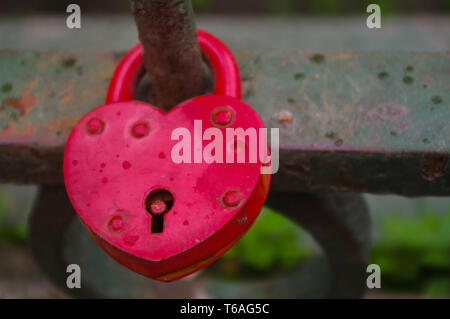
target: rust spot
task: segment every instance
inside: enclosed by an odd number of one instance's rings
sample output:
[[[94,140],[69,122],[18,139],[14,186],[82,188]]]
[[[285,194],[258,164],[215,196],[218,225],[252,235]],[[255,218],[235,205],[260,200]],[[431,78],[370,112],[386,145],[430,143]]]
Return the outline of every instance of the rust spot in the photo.
[[[422,175],[424,179],[431,181],[444,175],[444,172],[447,166],[449,159],[448,157],[433,157],[429,156],[424,158],[424,162],[422,170]]]
[[[343,171],[340,171],[339,173],[332,183],[331,187],[335,190],[338,191],[346,191],[363,192],[365,191],[365,187],[363,184],[353,181],[350,180]]]
[[[33,142],[37,140],[35,139],[36,133],[36,127],[29,123],[25,121],[21,127],[19,125],[19,127],[13,123],[9,123],[11,124],[2,128],[0,133],[0,137],[6,139],[11,138],[15,139],[16,138],[30,138]]]
[[[73,95],[71,94],[66,94],[62,96],[59,100],[60,103],[65,104],[71,103],[73,100]]]
[[[278,116],[278,121],[281,123],[291,123],[293,119],[292,114],[291,112],[287,111],[281,111]]]
[[[66,87],[65,87],[59,92],[60,96],[59,101],[61,103],[70,103],[73,101],[74,95],[73,89],[74,87],[74,83],[70,82],[72,83],[68,83]]]
[[[31,94],[31,92],[36,86],[37,81],[33,79],[28,85],[26,89],[19,98],[9,98],[3,101],[2,105],[7,105],[19,110],[21,116],[23,116],[27,114],[31,108],[35,106],[37,102],[37,97],[35,94]]]
[[[60,132],[60,134],[64,133],[64,135],[67,135],[78,122],[81,118],[81,116],[75,116],[63,115],[46,122],[45,126],[47,131],[58,135],[57,132]]]

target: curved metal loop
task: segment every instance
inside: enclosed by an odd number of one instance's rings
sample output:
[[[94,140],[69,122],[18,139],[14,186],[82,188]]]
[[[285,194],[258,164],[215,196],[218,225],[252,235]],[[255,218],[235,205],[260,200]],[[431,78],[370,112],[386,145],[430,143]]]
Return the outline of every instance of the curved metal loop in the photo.
[[[215,83],[214,86],[214,94],[231,96],[241,99],[241,80],[238,65],[230,49],[219,39],[213,35],[203,30],[198,30],[197,34],[200,47],[203,51],[208,59],[214,72]],[[109,86],[105,104],[130,100],[134,99],[136,83],[138,81],[140,72],[143,67],[143,48],[140,42],[125,54],[114,73]]]
[[[361,195],[349,193],[310,194],[270,192],[266,204],[289,218],[312,235],[322,248],[332,272],[328,292],[322,297],[329,298],[358,298],[362,296],[366,288],[366,269],[368,262],[368,254],[371,238],[371,224],[369,212],[366,204]]]

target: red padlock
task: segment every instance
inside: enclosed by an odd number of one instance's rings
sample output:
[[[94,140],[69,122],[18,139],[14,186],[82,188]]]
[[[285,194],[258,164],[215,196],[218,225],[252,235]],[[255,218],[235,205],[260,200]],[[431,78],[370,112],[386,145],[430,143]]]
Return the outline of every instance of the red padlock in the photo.
[[[212,146],[212,136],[226,136],[227,129],[235,128],[260,130],[264,127],[262,121],[252,108],[237,98],[224,95],[206,95],[197,97],[183,103],[166,113],[148,104],[135,101],[126,101],[103,105],[90,112],[76,125],[68,140],[64,157],[64,178],[69,197],[75,209],[96,242],[117,262],[145,276],[163,281],[176,280],[204,267],[219,257],[234,245],[248,230],[260,212],[268,192],[271,175],[261,175],[261,161],[250,161],[250,140],[223,141],[222,145],[216,144],[215,152],[205,150]],[[220,41],[206,33],[200,32],[200,42],[214,68],[216,79],[215,93],[228,94],[240,96],[240,82],[238,69],[231,53]],[[142,61],[137,47],[127,54],[116,72],[108,94],[108,101],[116,101],[132,97],[133,86],[126,81],[134,82]],[[246,150],[246,163],[226,163],[225,156]],[[212,162],[211,156],[217,160],[220,149],[223,155],[223,163]],[[192,158],[192,163],[179,163],[177,157]],[[188,147],[179,148],[192,142],[192,153],[187,157]],[[177,139],[183,136],[193,134],[185,139]],[[267,149],[266,140],[260,144]],[[204,132],[215,133],[205,137]],[[209,46],[213,49],[209,52],[205,48]]]

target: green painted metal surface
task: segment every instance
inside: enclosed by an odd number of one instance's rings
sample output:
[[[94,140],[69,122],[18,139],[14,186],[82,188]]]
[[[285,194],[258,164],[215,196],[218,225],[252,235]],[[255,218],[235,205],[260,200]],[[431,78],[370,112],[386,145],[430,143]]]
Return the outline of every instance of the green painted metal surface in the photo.
[[[241,57],[244,79],[249,79],[250,88],[247,93],[246,98],[261,114],[267,125],[278,127],[281,119],[285,125],[281,125],[282,144],[301,146],[318,150],[335,148],[336,150],[357,151],[401,151],[405,152],[430,151],[450,151],[450,126],[447,122],[450,118],[450,54],[386,53],[355,54],[347,53],[324,54],[299,53],[287,55],[269,54],[260,55],[248,54]],[[292,114],[291,120],[287,114]]]
[[[281,160],[280,172],[274,176],[273,189],[288,191],[353,191],[379,193],[394,193],[413,196],[424,195],[450,195],[450,124],[450,53],[415,53],[401,52],[379,53],[323,53],[290,51],[292,52],[236,52],[243,76],[244,99],[258,111],[267,127],[280,127]],[[29,183],[62,183],[61,165],[64,143],[72,127],[83,114],[103,102],[108,82],[121,54],[92,52],[60,53],[30,52],[20,53],[2,51],[0,57],[0,180],[4,182]]]

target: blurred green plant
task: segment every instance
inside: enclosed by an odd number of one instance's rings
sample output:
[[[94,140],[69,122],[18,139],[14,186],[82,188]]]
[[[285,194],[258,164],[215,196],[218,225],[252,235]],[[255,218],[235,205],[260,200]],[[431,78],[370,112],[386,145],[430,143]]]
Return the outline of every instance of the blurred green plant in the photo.
[[[5,240],[12,242],[20,243],[24,243],[26,239],[26,233],[27,233],[26,229],[27,225],[26,220],[24,220],[19,223],[12,224],[8,224],[5,219],[5,208],[4,199],[2,194],[0,194],[0,240],[4,239]]]
[[[295,13],[295,2],[290,0],[288,1],[289,0],[285,1],[268,1],[267,4],[267,10],[269,13],[276,14],[281,14],[285,15],[293,13]]]
[[[416,216],[396,214],[383,214],[380,223],[380,238],[375,241],[371,250],[371,263],[379,264],[382,272],[382,290],[387,291],[392,291],[422,294],[437,297],[450,296],[450,207],[447,212],[441,213],[430,210],[425,210]],[[284,272],[299,266],[314,256],[315,250],[305,240],[305,233],[298,227],[283,216],[272,210],[265,207],[255,224],[239,243],[208,269],[215,272],[222,279],[235,280],[256,279]],[[24,243],[26,238],[26,219],[14,222],[8,222],[6,218],[4,195],[0,193],[0,240],[18,243]]]
[[[312,13],[325,13],[329,14],[334,13],[341,11],[340,9],[342,6],[342,1],[334,0],[317,0],[310,3],[309,11]]]
[[[200,13],[207,13],[211,11],[218,13],[223,9],[223,2],[227,1],[231,3],[227,7],[227,11],[236,12],[240,12],[242,6],[245,12],[252,11],[262,13],[288,15],[295,14],[334,15],[356,14],[361,15],[366,14],[366,9],[369,4],[379,4],[383,15],[417,13],[424,12],[430,12],[441,13],[450,11],[450,0],[438,0],[431,2],[425,3],[421,0],[348,0],[344,1],[340,0],[267,0],[255,3],[255,2],[238,1],[234,0],[230,2],[230,0],[192,0],[195,12]]]
[[[393,214],[384,214],[381,218],[381,238],[374,243],[371,252],[371,263],[379,264],[382,271],[382,288],[386,291],[404,292],[422,294],[437,297],[450,295],[450,210],[444,214],[426,210],[416,216]],[[239,280],[251,278],[255,279],[282,272],[301,264],[313,256],[311,247],[302,242],[303,232],[286,218],[265,207],[263,212],[253,227],[243,239],[212,267],[222,279]]]
[[[239,243],[223,256],[218,264],[219,266],[219,275],[224,278],[233,279],[254,278],[287,270],[291,268],[307,258],[311,255],[311,250],[301,239],[303,235],[301,230],[298,227],[283,216],[270,209],[265,207],[255,224]]]
[[[386,215],[382,223],[383,236],[372,248],[371,262],[380,265],[382,273],[382,284],[384,289],[400,291],[416,292],[434,296],[450,295],[450,210],[443,215],[432,211],[424,211],[417,217],[403,217],[396,215]]]
[[[192,0],[192,5],[195,11],[202,12],[204,12],[210,10],[215,1],[216,0]]]

